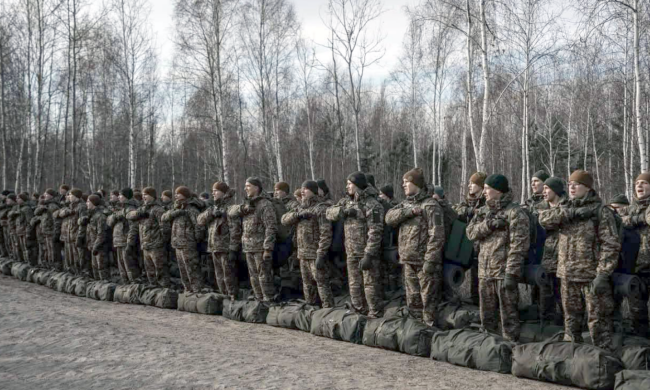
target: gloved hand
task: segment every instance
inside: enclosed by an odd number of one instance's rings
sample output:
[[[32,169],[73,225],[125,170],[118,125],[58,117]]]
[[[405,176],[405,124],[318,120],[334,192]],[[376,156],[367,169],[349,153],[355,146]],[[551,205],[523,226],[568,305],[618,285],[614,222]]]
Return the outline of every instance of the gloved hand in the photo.
[[[313,217],[314,216],[313,213],[308,210],[302,210],[298,212],[298,215],[299,219],[309,219]]]
[[[421,207],[416,206],[411,209],[411,212],[413,216],[417,216],[422,215],[423,211]]]
[[[171,214],[172,218],[178,218],[185,215],[186,214],[186,210],[182,209],[175,209]]]
[[[609,281],[609,277],[606,275],[602,274],[598,274],[594,280],[593,279],[591,290],[592,294],[599,295],[605,294],[608,290],[610,286]]]
[[[630,217],[630,221],[633,226],[638,227],[645,226],[647,223],[645,219],[645,215],[641,214],[642,215],[635,215]]]
[[[237,251],[229,251],[229,253],[228,260],[231,265],[233,265],[237,263],[238,255]]]
[[[212,211],[212,213],[213,217],[218,218],[222,217],[224,213],[223,212],[221,209],[215,208]]]
[[[425,261],[423,265],[423,269],[424,273],[430,276],[434,274],[436,270],[436,266],[434,262],[433,264],[433,261]]]
[[[240,211],[242,215],[246,215],[250,214],[254,212],[254,206],[252,206],[248,204],[243,204],[240,209]]]
[[[33,217],[30,221],[30,225],[32,228],[36,226],[36,225],[39,221],[39,218],[37,217]]]
[[[39,216],[45,213],[46,207],[40,206],[35,209],[34,214],[37,216]]]
[[[82,216],[79,220],[78,222],[80,226],[84,226],[88,225],[89,221],[89,217],[87,216]]]
[[[265,250],[263,254],[263,259],[266,261],[271,261],[272,259],[272,251],[267,251]]]
[[[574,216],[575,219],[584,220],[590,219],[593,213],[592,209],[585,207],[579,207],[575,209]]]
[[[345,217],[351,218],[355,218],[357,215],[357,210],[354,208],[346,208],[343,213]]]
[[[518,283],[517,279],[514,275],[508,274],[506,274],[504,280],[504,288],[507,290],[514,290],[518,288]]]
[[[76,247],[79,248],[83,248],[85,243],[85,241],[84,237],[80,236],[76,238]]]
[[[315,264],[317,269],[322,270],[323,270],[326,268],[326,264],[327,254],[318,254],[316,260]]]
[[[507,225],[507,221],[501,218],[492,218],[494,219],[489,219],[487,222],[488,227],[492,230],[496,230],[505,228]]]
[[[362,259],[360,263],[360,266],[361,270],[366,271],[370,270],[372,267],[372,258],[366,253]]]
[[[149,212],[145,210],[141,209],[142,210],[139,210],[137,214],[139,219],[145,219],[149,217]]]

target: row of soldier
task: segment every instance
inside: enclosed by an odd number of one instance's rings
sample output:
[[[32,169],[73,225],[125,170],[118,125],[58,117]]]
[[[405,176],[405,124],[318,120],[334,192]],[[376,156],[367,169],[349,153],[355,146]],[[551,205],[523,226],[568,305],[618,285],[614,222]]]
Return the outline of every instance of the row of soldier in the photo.
[[[546,233],[542,262],[551,282],[539,288],[539,304],[544,318],[564,321],[566,340],[580,341],[585,315],[594,345],[612,349],[614,300],[611,275],[617,267],[621,243],[620,228],[638,231],[641,243],[634,271],[643,282],[640,295],[627,298],[634,332],[645,336],[648,329],[648,287],[650,283],[650,250],[646,212],[650,199],[650,173],[640,174],[636,181],[632,206],[619,196],[611,205],[605,205],[595,191],[593,178],[587,171],[577,170],[568,178],[568,192],[564,181],[539,170],[532,179],[533,196],[523,206],[515,202],[505,175],[478,172],[471,176],[467,198],[452,208],[440,187],[428,186],[422,170],[416,168],[404,174],[402,186],[406,200],[396,203],[390,186],[375,188],[373,176],[356,171],[346,178],[346,195],[334,204],[324,180],[305,181],[292,197],[287,182],[275,184],[274,198],[264,191],[261,180],[253,176],[246,180],[244,202],[235,205],[235,191],[223,182],[214,183],[209,204],[183,186],[163,193],[160,201],[153,187],[142,189],[142,201],[135,200],[131,188],[112,193],[107,201],[102,191],[85,197],[80,190],[61,186],[58,193],[48,188],[37,203],[26,193],[3,192],[0,216],[3,231],[0,251],[17,259],[34,263],[38,253],[42,266],[61,267],[79,274],[91,267],[93,278],[107,279],[106,257],[108,250],[114,249],[122,282],[136,282],[141,273],[136,256],[140,249],[148,282],[165,287],[170,285],[167,258],[168,244],[174,251],[184,289],[190,292],[205,291],[199,272],[198,244],[205,240],[213,261],[218,290],[235,298],[239,284],[234,270],[240,251],[244,254],[255,299],[271,302],[276,298],[272,262],[283,228],[292,227],[294,255],[299,262],[305,301],[327,307],[335,305],[330,282],[330,252],[335,224],[342,224],[349,291],[353,307],[371,317],[381,316],[383,291],[381,273],[386,266],[382,251],[388,244],[385,232],[394,230],[408,308],[432,326],[443,294],[443,250],[454,219],[467,223],[466,236],[473,241],[476,260],[472,269],[472,297],[479,303],[482,326],[516,342],[519,337],[519,288],[523,266],[530,254],[533,225],[539,223]]]

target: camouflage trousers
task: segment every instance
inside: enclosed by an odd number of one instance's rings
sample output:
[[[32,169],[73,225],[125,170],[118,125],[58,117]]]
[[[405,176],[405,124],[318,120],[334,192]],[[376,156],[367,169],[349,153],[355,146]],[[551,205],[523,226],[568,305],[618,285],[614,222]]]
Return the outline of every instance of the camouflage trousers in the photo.
[[[16,261],[25,261],[23,252],[21,249],[20,241],[18,236],[14,233],[10,235],[11,246],[13,255],[13,256]]]
[[[485,279],[479,278],[479,288],[480,314],[482,326],[489,331],[493,332],[497,332],[500,317],[502,332],[503,337],[512,342],[517,342],[520,335],[520,327],[518,307],[519,293],[518,289],[509,290],[505,288],[503,280],[497,279]]]
[[[182,283],[185,289],[185,292],[199,293],[203,287],[203,283],[200,272],[199,265],[199,257],[197,249],[194,247],[189,248],[176,248],[175,251]]]
[[[61,251],[61,244],[55,237],[49,236],[44,236],[45,246],[45,261],[48,267],[55,269],[60,270],[62,266]]]
[[[142,255],[147,278],[150,284],[155,284],[164,287],[169,287],[170,282],[169,270],[167,264],[167,253],[163,247],[150,249],[142,250]]]
[[[138,266],[138,260],[135,258],[133,253],[125,247],[116,247],[118,269],[123,283],[134,283],[141,276],[141,272]]]
[[[100,250],[97,254],[91,254],[91,262],[93,278],[97,280],[108,280],[110,275],[106,266],[106,253]]]
[[[540,287],[539,291],[540,297],[539,301],[540,315],[542,320],[553,323],[560,326],[564,324],[560,280],[557,278],[555,273],[548,273],[548,284]]]
[[[7,237],[6,232],[7,228],[5,226],[1,226],[0,229],[1,229],[0,234],[0,257],[7,257],[9,256],[9,252],[6,245],[7,241]]]
[[[382,290],[380,280],[379,260],[375,259],[370,270],[364,272],[360,268],[361,257],[347,257],[347,264],[348,282],[352,304],[354,308],[362,312],[368,312],[368,316],[372,318],[377,318],[381,316],[381,306]]]
[[[25,235],[21,235],[19,238],[20,249],[23,255],[23,259],[31,265],[34,266],[38,265],[38,250],[35,242],[31,240]]]
[[[226,294],[232,297],[236,297],[238,293],[238,281],[235,272],[235,264],[231,264],[228,252],[213,252],[212,257],[217,285],[217,286],[222,294]]]
[[[410,310],[418,314],[422,312],[422,318],[427,325],[433,326],[437,326],[437,308],[441,300],[442,292],[442,269],[438,270],[432,275],[425,273],[422,265],[403,264],[404,274],[404,280],[407,305]]]
[[[317,299],[320,295],[321,304],[323,308],[330,308],[334,306],[334,298],[331,287],[329,277],[329,272],[327,268],[321,269],[323,270],[317,268],[315,259],[300,259],[300,267],[302,279],[304,296],[306,302],[313,305],[317,303]]]
[[[275,294],[275,290],[273,280],[272,259],[268,260],[264,260],[262,252],[249,252],[245,254],[247,263],[250,281],[254,294],[257,300],[272,301]]]
[[[639,277],[641,281],[640,291],[638,295],[627,297],[630,314],[630,318],[634,334],[644,337],[648,337],[649,323],[649,317],[648,306],[650,295],[649,291],[650,287],[650,274],[640,274]]]
[[[612,334],[613,326],[612,319],[614,308],[614,301],[610,285],[607,292],[601,295],[591,294],[591,282],[577,282],[564,279],[561,283],[561,291],[565,322],[565,341],[582,342],[582,328],[586,305],[586,312],[588,320],[588,327],[594,345],[601,348],[611,351],[613,350],[612,341]]]

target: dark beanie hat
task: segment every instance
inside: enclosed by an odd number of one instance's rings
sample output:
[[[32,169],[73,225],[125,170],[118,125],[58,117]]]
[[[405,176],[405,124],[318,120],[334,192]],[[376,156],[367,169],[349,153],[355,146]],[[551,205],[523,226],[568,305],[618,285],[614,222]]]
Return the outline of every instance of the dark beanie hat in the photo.
[[[470,176],[470,183],[476,184],[477,185],[481,187],[483,187],[485,183],[485,179],[487,178],[487,174],[479,171]]]
[[[116,190],[113,190],[111,193],[112,195],[119,196],[120,192]]]
[[[588,172],[584,170],[575,170],[571,175],[569,179],[569,181],[574,181],[584,185],[590,188],[591,190],[593,187],[593,179],[592,175]]]
[[[120,194],[128,199],[132,199],[133,197],[133,191],[132,189],[127,187],[127,188],[122,189],[120,192]]]
[[[28,193],[22,192],[17,196],[25,202],[29,201],[30,197]]]
[[[101,201],[101,199],[98,195],[94,194],[93,194],[88,197],[88,201],[90,201],[93,205],[97,206],[100,205]]]
[[[509,192],[509,184],[507,179],[504,175],[498,174],[494,174],[489,176],[485,180],[485,184],[494,189],[500,192],[505,193]]]
[[[392,199],[394,196],[394,190],[392,186],[393,185],[386,185],[380,188],[380,192],[387,196],[387,197]]]
[[[187,199],[189,199],[192,197],[192,193],[188,187],[184,186],[180,186],[176,188],[175,193],[183,196]]]
[[[532,177],[534,178],[538,178],[540,181],[545,182],[550,176],[544,170],[540,170],[536,172],[535,172]]]
[[[259,188],[260,190],[260,192],[263,188],[261,180],[257,177],[250,177],[246,179],[246,182]]]
[[[83,194],[81,190],[77,188],[74,188],[70,190],[70,193],[74,196],[80,199],[81,199]]]
[[[97,195],[100,199],[103,199],[104,196],[103,195],[100,191],[96,191],[98,192],[94,192],[93,195]]]
[[[3,190],[1,194],[4,196],[7,196],[13,192],[14,191],[8,190]]]
[[[438,195],[440,198],[444,198],[444,188],[441,186],[434,186],[434,193]]]
[[[208,192],[205,192],[201,193],[200,197],[203,199],[208,200],[210,198],[210,194]]]
[[[284,182],[279,182],[275,184],[274,189],[277,191],[284,191],[285,193],[289,193],[290,191],[290,187],[288,183]]]
[[[367,179],[364,173],[358,171],[350,174],[347,178],[347,180],[351,182],[355,185],[362,190],[365,190],[367,187]]]
[[[66,191],[69,191],[70,190],[70,186],[66,184],[63,184],[58,188]]]
[[[7,195],[7,199],[10,199],[14,201],[14,203],[17,199],[17,197],[15,193],[11,193]]]
[[[142,201],[142,193],[138,190],[134,190],[133,193],[133,198],[134,198],[139,201]]]
[[[51,188],[49,188],[45,190],[45,194],[46,193],[51,196],[53,197],[57,195],[56,191],[53,189]]]
[[[318,186],[323,192],[325,194],[329,194],[329,192],[330,192],[325,180],[323,179],[317,179],[316,181]]]
[[[369,186],[376,187],[374,175],[369,173],[366,173],[365,176],[366,176],[366,180]]]
[[[561,196],[566,193],[565,192],[565,187],[564,183],[561,178],[555,177],[549,177],[544,181],[544,185],[548,186],[556,195]]]
[[[229,191],[229,187],[226,183],[222,182],[215,182],[213,185],[213,190],[217,190],[223,192],[223,193],[227,193]]]
[[[619,194],[615,196],[614,196],[611,201],[610,203],[613,204],[613,203],[625,205],[629,205],[630,204],[628,199],[626,195],[624,194]]]
[[[403,175],[403,179],[415,184],[418,188],[422,189],[426,189],[426,183],[425,179],[424,174],[421,168],[417,168],[417,167],[407,172]]]
[[[303,187],[309,190],[313,193],[317,195],[318,193],[318,185],[316,181],[309,180],[302,182],[302,187]]]
[[[649,183],[650,183],[650,172],[643,172],[645,173],[641,173],[635,180],[635,182],[641,180],[643,180]]]
[[[157,193],[154,187],[145,187],[143,190],[143,194],[149,195],[150,196],[154,198],[157,198]]]
[[[165,190],[164,192],[163,190],[162,196],[165,196],[169,198],[172,198],[173,195],[171,191],[169,190]]]
[[[82,193],[81,198],[84,202],[86,202],[88,198],[88,194],[86,193]]]

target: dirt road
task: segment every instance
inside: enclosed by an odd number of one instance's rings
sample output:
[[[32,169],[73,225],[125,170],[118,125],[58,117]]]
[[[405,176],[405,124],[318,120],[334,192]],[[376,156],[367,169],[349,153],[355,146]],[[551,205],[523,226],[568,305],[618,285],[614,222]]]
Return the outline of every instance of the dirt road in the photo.
[[[207,316],[141,306],[96,301],[56,292],[45,287],[0,276],[0,389],[177,389],[181,388],[317,389],[508,389],[516,390],[558,388],[544,383],[519,379],[512,376],[476,371],[402,354],[322,338],[301,332],[230,321],[219,316]]]

